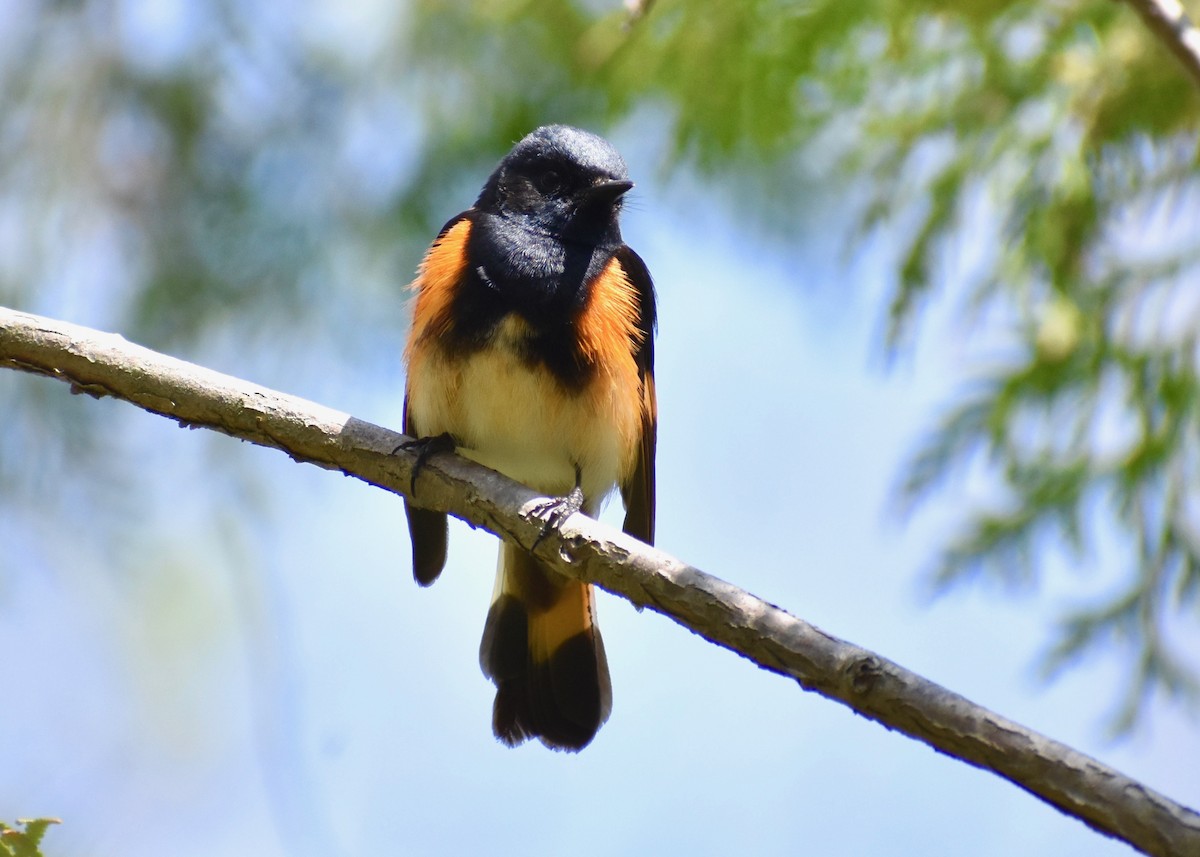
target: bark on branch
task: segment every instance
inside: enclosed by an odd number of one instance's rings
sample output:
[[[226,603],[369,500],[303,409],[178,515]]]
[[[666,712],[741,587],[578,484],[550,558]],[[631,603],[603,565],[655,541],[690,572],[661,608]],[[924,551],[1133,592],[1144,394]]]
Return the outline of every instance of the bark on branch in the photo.
[[[1200,32],[1191,21],[1179,0],[1125,0],[1140,16],[1156,38],[1172,52],[1183,65],[1194,81],[1200,87]]]
[[[537,547],[537,555],[563,573],[591,582],[638,605],[656,610],[696,633],[863,715],[976,767],[992,771],[1101,832],[1154,855],[1200,854],[1200,815],[1087,756],[998,715],[874,653],[838,639],[744,591],[578,513]],[[0,365],[49,376],[71,383],[73,391],[119,398],[189,426],[201,426],[286,452],[293,459],[340,471],[398,494],[408,493],[413,459],[408,453],[392,453],[404,436],[339,412],[136,346],[117,336],[0,307]],[[447,512],[527,548],[535,544],[543,524],[526,513],[540,497],[517,483],[455,455],[432,458],[417,482],[415,500],[426,506]]]

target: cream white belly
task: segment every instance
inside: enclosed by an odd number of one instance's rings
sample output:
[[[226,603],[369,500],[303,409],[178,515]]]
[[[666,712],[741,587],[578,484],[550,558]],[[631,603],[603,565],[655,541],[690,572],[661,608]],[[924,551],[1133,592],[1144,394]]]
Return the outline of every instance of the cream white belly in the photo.
[[[520,332],[516,324],[509,324],[488,348],[462,358],[434,353],[410,366],[409,397],[410,418],[416,431],[427,436],[448,432],[458,440],[460,453],[546,494],[563,496],[576,484],[576,467],[580,471],[586,509],[593,513],[629,466],[640,425],[640,392],[620,389],[616,378],[629,374],[600,371],[596,380],[580,393],[567,392],[545,368],[531,367],[518,356],[514,343]]]

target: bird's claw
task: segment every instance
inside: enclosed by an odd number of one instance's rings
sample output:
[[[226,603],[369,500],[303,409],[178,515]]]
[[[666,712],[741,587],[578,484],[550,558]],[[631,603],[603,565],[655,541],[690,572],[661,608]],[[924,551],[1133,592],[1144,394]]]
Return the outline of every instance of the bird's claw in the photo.
[[[413,466],[410,479],[410,497],[415,491],[415,486],[419,473],[424,467],[430,457],[436,454],[455,451],[456,444],[452,436],[448,432],[438,435],[412,439],[402,442],[392,450],[393,456],[402,450],[416,454],[416,460]]]
[[[543,528],[531,548],[533,551],[553,531],[558,529],[566,519],[581,509],[583,504],[583,494],[581,488],[577,486],[567,495],[544,500],[535,504],[529,511],[530,516],[543,521]]]

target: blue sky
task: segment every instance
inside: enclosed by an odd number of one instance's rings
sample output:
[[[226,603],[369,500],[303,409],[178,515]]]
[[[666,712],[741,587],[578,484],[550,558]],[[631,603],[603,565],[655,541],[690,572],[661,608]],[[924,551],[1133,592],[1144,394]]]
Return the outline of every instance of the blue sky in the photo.
[[[1002,781],[865,720],[696,637],[668,620],[605,595],[598,606],[614,683],[614,714],[591,747],[576,756],[501,747],[490,735],[491,686],[478,671],[477,650],[495,567],[495,538],[455,525],[446,574],[428,591],[412,583],[400,498],[235,440],[187,430],[119,403],[72,397],[67,413],[98,412],[100,431],[122,433],[144,471],[108,552],[70,534],[88,530],[96,510],[67,503],[51,530],[31,531],[0,520],[0,643],[8,691],[0,716],[0,819],[57,814],[65,823],[48,836],[47,854],[94,857],[155,855],[758,854],[1101,857],[1131,853]],[[939,408],[976,371],[992,332],[967,328],[945,308],[927,318],[918,350],[887,371],[877,346],[886,300],[887,236],[843,260],[836,209],[786,252],[752,242],[686,180],[664,185],[634,122],[613,134],[639,184],[624,234],[650,265],[659,285],[659,546],[846,639],[864,645],[1002,714],[1085,751],[1189,805],[1200,805],[1200,783],[1189,761],[1200,757],[1198,724],[1155,700],[1145,729],[1119,745],[1106,742],[1102,724],[1123,678],[1110,663],[1087,664],[1045,688],[1031,668],[1055,617],[1079,589],[1103,590],[1117,573],[1107,555],[1091,570],[1051,565],[1045,588],[1020,598],[987,584],[930,602],[920,579],[961,510],[948,499],[905,521],[888,511],[899,466]],[[180,355],[396,428],[401,423],[403,331],[363,344],[344,318],[282,350],[307,352],[301,361],[236,345]],[[103,324],[103,304],[86,284],[64,288],[59,313],[72,322]],[[0,385],[41,385],[66,398],[67,386],[5,372]],[[982,251],[964,244],[956,265]]]

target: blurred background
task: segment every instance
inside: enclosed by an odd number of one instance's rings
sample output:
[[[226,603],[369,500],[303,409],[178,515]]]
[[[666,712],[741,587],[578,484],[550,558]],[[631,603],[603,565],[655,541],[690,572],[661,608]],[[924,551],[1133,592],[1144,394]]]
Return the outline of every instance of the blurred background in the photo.
[[[1091,2],[642,2],[189,2],[185,0],[0,0],[0,304],[80,323],[395,428],[401,423],[407,284],[437,228],[468,204],[509,145],[542,122],[572,122],[608,136],[624,154],[636,182],[623,227],[659,284],[659,546],[693,564],[1124,771],[1185,804],[1199,805],[1200,481],[1197,87],[1124,4]],[[998,778],[946,758],[605,594],[598,605],[615,686],[612,720],[578,757],[497,745],[490,733],[491,688],[476,664],[497,549],[493,537],[454,525],[448,570],[432,589],[415,587],[400,498],[213,433],[188,431],[122,403],[72,396],[65,385],[6,370],[0,380],[0,821],[46,814],[64,819],[45,839],[46,855],[727,854],[1117,855],[1130,853]]]

